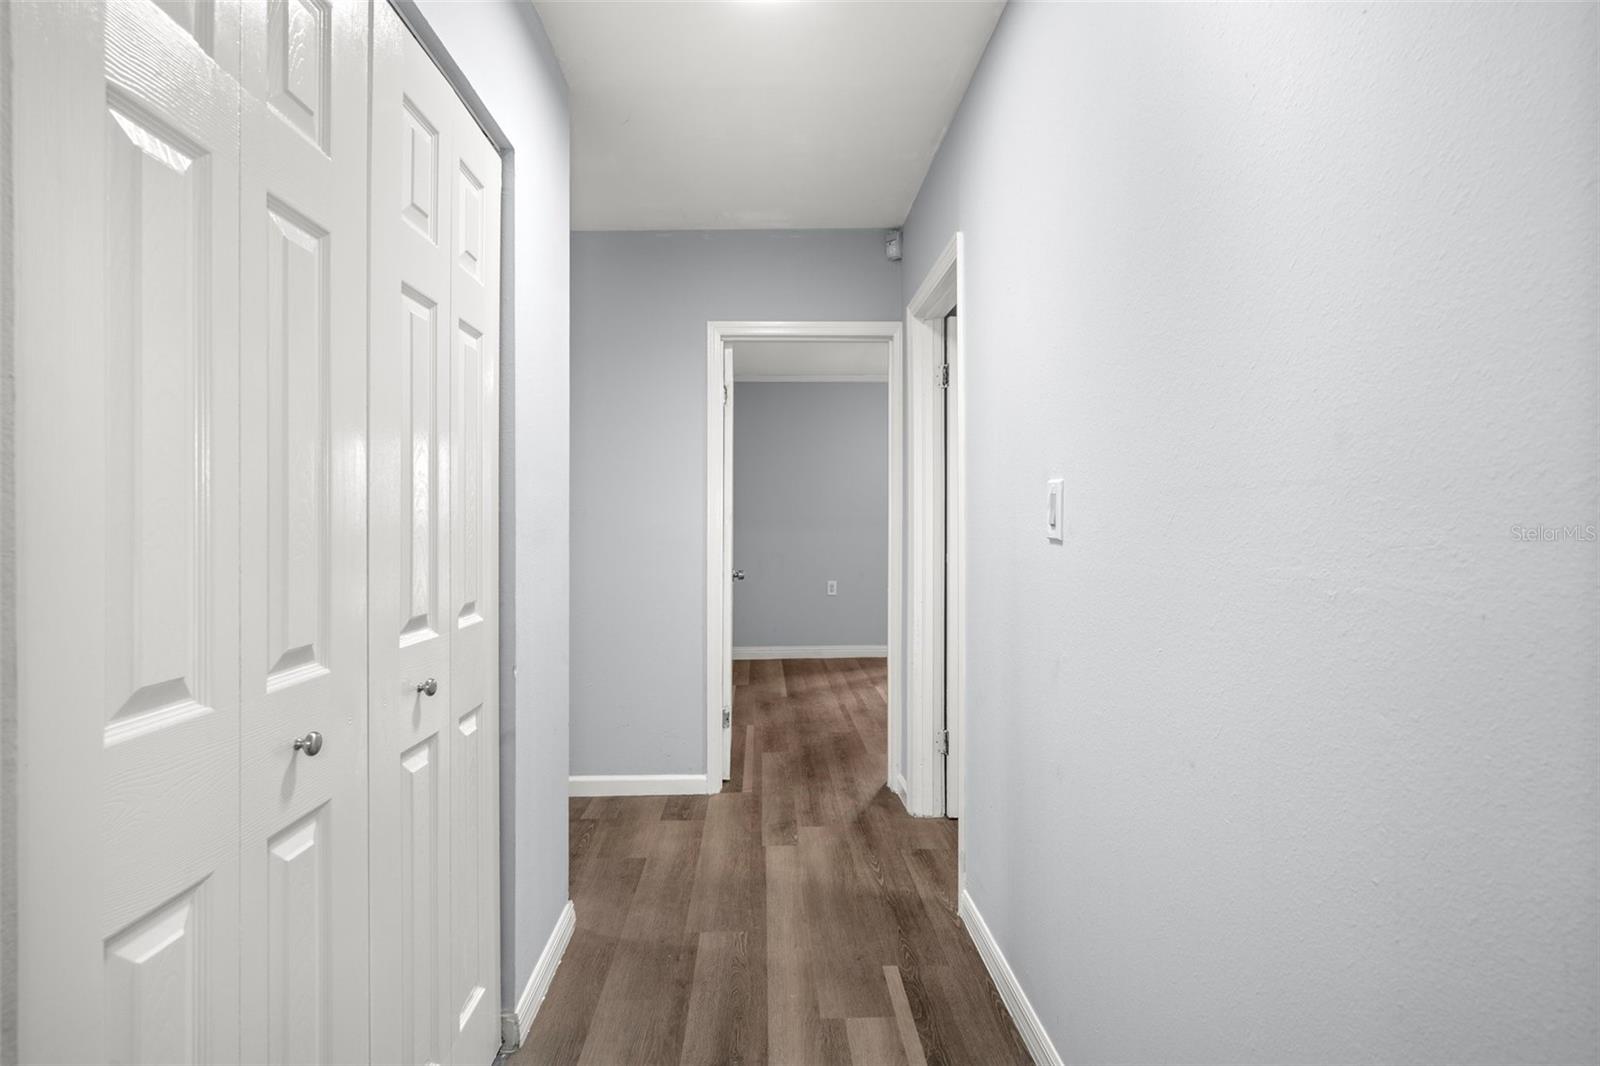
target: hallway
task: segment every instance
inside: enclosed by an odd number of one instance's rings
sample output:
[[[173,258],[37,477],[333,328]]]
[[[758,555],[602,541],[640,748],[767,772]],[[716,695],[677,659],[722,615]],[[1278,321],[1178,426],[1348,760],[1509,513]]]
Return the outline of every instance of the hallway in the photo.
[[[883,783],[885,742],[885,661],[840,659],[736,662],[732,781],[716,796],[574,798],[570,802],[570,877],[578,927],[516,1064],[772,1063],[1022,1063],[1029,1057],[956,913],[956,823],[911,818]]]

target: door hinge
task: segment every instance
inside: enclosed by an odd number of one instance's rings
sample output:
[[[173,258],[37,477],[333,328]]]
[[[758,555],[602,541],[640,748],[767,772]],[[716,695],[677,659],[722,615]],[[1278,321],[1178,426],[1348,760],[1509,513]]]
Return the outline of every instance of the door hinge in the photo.
[[[722,724],[724,728],[731,728],[731,707],[725,706],[722,712]]]
[[[936,738],[936,753],[941,756],[947,756],[949,753],[949,733],[948,729],[941,729]]]
[[[729,391],[728,387],[725,383],[723,386],[723,403],[725,407],[728,405],[729,399]]]
[[[940,365],[936,371],[936,382],[939,388],[949,389],[950,368],[948,363]]]

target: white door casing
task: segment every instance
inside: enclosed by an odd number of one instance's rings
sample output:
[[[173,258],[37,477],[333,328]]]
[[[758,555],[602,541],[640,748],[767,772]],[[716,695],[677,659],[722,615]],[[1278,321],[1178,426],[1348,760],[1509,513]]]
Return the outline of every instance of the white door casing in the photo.
[[[722,725],[724,708],[732,705],[731,665],[733,638],[731,625],[733,364],[731,342],[780,338],[792,339],[883,342],[887,345],[890,384],[888,407],[889,434],[888,623],[888,700],[891,711],[890,748],[894,746],[893,711],[901,702],[901,594],[903,486],[901,475],[901,445],[904,409],[897,386],[903,379],[903,325],[898,322],[848,321],[711,321],[707,323],[706,402],[706,467],[705,664],[707,791],[719,792],[731,764],[731,731]],[[892,775],[896,762],[892,750],[887,764]]]
[[[964,709],[962,700],[964,559],[962,390],[964,351],[960,343],[961,317],[956,317],[956,359],[949,372],[948,389],[941,389],[939,368],[945,357],[945,316],[958,305],[961,288],[961,238],[958,232],[937,259],[907,307],[906,518],[906,680],[904,705],[889,712],[904,714],[906,808],[915,816],[959,814]],[[940,755],[938,740],[948,721],[948,755]]]
[[[731,778],[732,725],[731,712],[734,694],[732,675],[732,565],[735,560],[733,549],[733,478],[732,474],[734,401],[733,348],[725,345],[723,352],[722,371],[724,399],[722,425],[722,534],[724,549],[723,585],[721,642],[722,682],[721,779],[725,781]]]
[[[211,56],[236,57],[238,28],[228,7],[182,26],[149,2],[107,5],[39,3],[13,7],[17,218],[17,387],[18,849],[19,1058],[23,1061],[229,1063],[239,1058],[239,733],[238,353],[239,89]]]
[[[240,299],[241,739],[241,1041],[245,1062],[365,1062],[368,1052],[366,350],[367,328],[367,14],[357,5],[326,6],[313,0],[247,0],[242,6]],[[292,745],[315,730],[322,742],[314,757]]]
[[[437,68],[387,4],[373,11],[370,363],[370,700],[372,1056],[376,1062],[490,1062],[499,1046],[498,943],[497,550],[499,158]]]
[[[944,564],[942,570],[943,611],[942,657],[944,664],[942,687],[942,708],[946,742],[943,763],[943,811],[948,818],[959,818],[961,806],[961,742],[963,738],[960,693],[960,666],[962,659],[958,620],[961,616],[959,599],[962,589],[959,577],[960,543],[960,489],[956,478],[960,450],[958,433],[961,371],[959,313],[945,317],[943,332],[946,386],[943,397],[942,470]]]

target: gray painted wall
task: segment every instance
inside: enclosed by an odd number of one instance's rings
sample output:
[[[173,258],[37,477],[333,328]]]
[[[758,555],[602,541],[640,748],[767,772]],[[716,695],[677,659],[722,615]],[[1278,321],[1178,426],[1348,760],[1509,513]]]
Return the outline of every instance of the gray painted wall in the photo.
[[[569,124],[565,82],[532,5],[511,0],[482,3],[418,0],[420,10],[513,143],[515,256],[503,283],[514,294],[512,327],[505,334],[502,353],[501,562],[502,1006],[512,1010],[568,898],[567,838],[569,397]]]
[[[733,565],[747,572],[747,579],[733,586],[733,642],[736,647],[881,646],[887,643],[888,531],[888,385],[880,383],[742,382],[735,385],[734,424]],[[836,596],[825,594],[829,578],[838,581]]]
[[[1597,544],[1518,539],[1514,527],[1592,525],[1600,514],[1597,425],[1597,135],[1600,107],[1595,6],[1010,5],[1007,10],[906,227],[908,296],[956,227],[965,231],[969,477],[967,876],[970,892],[1067,1062],[1579,1062],[1598,1056]],[[1067,542],[1051,546],[1042,533],[1045,480],[1066,478]]]
[[[11,77],[0,77],[0,1063],[14,1063],[17,1057],[17,875],[16,741],[18,706],[16,687],[15,443],[14,346],[15,308],[13,247],[13,186]],[[0,61],[9,73],[11,61],[11,4],[0,12]]]
[[[903,315],[900,266],[884,259],[881,231],[737,231],[572,234],[572,774],[699,774],[705,767],[705,451],[707,322],[711,320],[897,320]]]

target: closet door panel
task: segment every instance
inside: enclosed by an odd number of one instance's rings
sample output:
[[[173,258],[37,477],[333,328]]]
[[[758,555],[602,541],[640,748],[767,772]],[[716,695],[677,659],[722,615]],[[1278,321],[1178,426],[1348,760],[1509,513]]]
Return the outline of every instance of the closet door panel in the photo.
[[[108,5],[26,4],[11,9],[15,20],[18,261],[17,423],[19,786],[19,832],[19,1055],[23,1061],[233,1062],[238,1060],[238,336],[238,88],[210,56],[228,20],[205,22],[202,37],[147,0]]]
[[[366,493],[367,171],[367,15],[360,6],[309,0],[248,0],[242,5],[241,446],[242,924],[243,1046],[246,1060],[276,1063],[355,1062],[368,1058]]]
[[[449,173],[452,186],[451,305],[452,476],[451,651],[452,794],[451,799],[451,1000],[455,1008],[455,1044],[449,1061],[475,1064],[499,1039],[495,997],[487,994],[498,980],[498,698],[497,531],[499,243],[501,173],[499,155],[460,106]]]
[[[459,1006],[452,1007],[450,893],[452,758],[458,733],[451,719],[452,559],[451,228],[449,171],[456,97],[387,4],[374,4],[373,21],[370,355],[370,759],[372,906],[373,939],[371,946],[373,1058],[390,1063],[443,1063],[453,1044]]]

